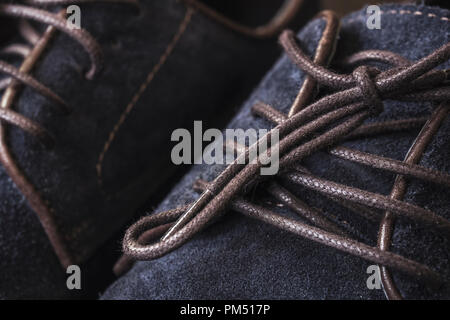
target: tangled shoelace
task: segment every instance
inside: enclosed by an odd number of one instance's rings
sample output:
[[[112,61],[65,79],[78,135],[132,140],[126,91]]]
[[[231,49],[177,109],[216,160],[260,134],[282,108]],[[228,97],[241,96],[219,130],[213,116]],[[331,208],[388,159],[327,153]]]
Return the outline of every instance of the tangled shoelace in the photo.
[[[38,138],[46,145],[50,147],[53,145],[53,139],[48,132],[37,123],[12,110],[13,103],[22,85],[26,85],[54,102],[60,111],[67,113],[71,110],[66,102],[50,89],[33,77],[30,73],[38,60],[42,55],[57,30],[62,32],[79,42],[90,57],[91,65],[86,74],[86,79],[92,79],[102,66],[102,51],[99,45],[91,35],[85,29],[73,29],[67,26],[67,22],[63,11],[55,14],[42,7],[98,2],[122,3],[128,5],[138,5],[137,0],[25,0],[26,5],[6,4],[0,3],[0,16],[20,18],[19,31],[27,43],[12,44],[2,50],[0,54],[11,54],[23,57],[23,61],[19,69],[0,59],[0,72],[8,76],[0,81],[0,91],[4,90],[2,97],[0,111],[0,161],[10,177],[28,201],[30,206],[36,213],[62,265],[66,267],[77,262],[68,249],[65,239],[58,227],[52,209],[47,202],[19,168],[9,150],[5,136],[5,123],[16,126]],[[26,20],[31,20],[48,25],[44,33],[40,35]]]
[[[417,164],[429,143],[448,114],[450,91],[448,84],[448,70],[433,69],[450,59],[450,42],[429,55],[414,63],[393,52],[373,50],[356,53],[343,62],[351,67],[371,61],[376,61],[393,67],[385,71],[363,65],[355,68],[352,74],[338,74],[326,69],[334,54],[340,23],[335,14],[326,10],[319,15],[327,23],[312,62],[301,50],[292,31],[284,31],[279,39],[289,58],[308,75],[294,101],[288,116],[261,102],[257,103],[252,109],[255,115],[262,116],[277,124],[273,130],[278,130],[280,138],[278,146],[280,157],[280,170],[278,177],[290,183],[303,186],[318,192],[343,205],[354,212],[378,223],[381,218],[378,246],[373,247],[350,238],[345,231],[328,218],[320,209],[311,207],[276,182],[270,182],[266,190],[278,201],[310,222],[314,226],[280,215],[268,208],[252,203],[244,197],[245,191],[264,178],[257,174],[262,163],[241,164],[240,157],[248,158],[249,154],[258,148],[260,143],[270,141],[271,131],[255,144],[249,147],[232,145],[244,152],[212,182],[197,181],[193,188],[203,193],[195,202],[175,209],[147,216],[138,221],[127,230],[123,242],[125,256],[115,269],[126,268],[130,262],[126,259],[149,260],[160,257],[181,246],[228,208],[295,234],[379,264],[382,269],[382,284],[388,298],[397,299],[402,298],[387,268],[393,268],[414,276],[431,285],[440,285],[446,280],[427,266],[389,251],[391,244],[395,217],[401,216],[418,222],[450,235],[450,221],[428,210],[406,202],[402,200],[407,188],[405,177],[411,177],[450,187],[450,175],[426,168]],[[397,174],[391,195],[387,196],[344,185],[314,176],[299,164],[301,160],[320,150],[325,150],[334,156]],[[337,146],[344,140],[423,127],[403,162]],[[429,101],[441,104],[435,109],[430,118],[415,118],[369,124],[363,124],[364,120],[381,113],[384,99],[393,99],[401,101]],[[327,87],[336,92],[314,101],[317,84]],[[384,210],[382,217],[375,209]],[[151,242],[165,233],[158,242]]]

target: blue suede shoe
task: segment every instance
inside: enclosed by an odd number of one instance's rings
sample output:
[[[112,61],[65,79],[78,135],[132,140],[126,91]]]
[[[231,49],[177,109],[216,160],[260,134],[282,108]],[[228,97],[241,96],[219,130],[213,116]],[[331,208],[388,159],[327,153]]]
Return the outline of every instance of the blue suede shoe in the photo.
[[[450,53],[450,12],[442,8],[419,5],[383,5],[380,9],[380,28],[369,28],[368,20],[373,18],[365,9],[347,16],[340,22],[331,12],[325,12],[306,26],[295,39],[292,32],[285,31],[279,39],[288,53],[277,62],[227,128],[279,130],[280,170],[275,177],[261,177],[258,170],[261,165],[199,165],[183,178],[156,210],[129,228],[123,242],[125,255],[116,269],[124,270],[131,259],[150,261],[139,261],[104,293],[103,299],[382,299],[386,296],[392,299],[449,299],[450,204],[447,192],[450,185],[450,134],[448,73]],[[245,150],[243,145],[234,148]]]

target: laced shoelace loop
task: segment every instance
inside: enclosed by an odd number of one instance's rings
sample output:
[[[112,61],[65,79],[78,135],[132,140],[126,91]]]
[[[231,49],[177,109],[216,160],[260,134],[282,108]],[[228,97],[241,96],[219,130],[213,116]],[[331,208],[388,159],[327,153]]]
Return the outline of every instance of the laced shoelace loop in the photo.
[[[379,71],[375,69],[370,69],[366,66],[360,66],[355,69],[352,74],[358,86],[361,91],[361,94],[364,100],[365,105],[369,108],[371,116],[375,117],[383,111],[383,105],[382,101],[375,84],[371,76],[379,74]]]

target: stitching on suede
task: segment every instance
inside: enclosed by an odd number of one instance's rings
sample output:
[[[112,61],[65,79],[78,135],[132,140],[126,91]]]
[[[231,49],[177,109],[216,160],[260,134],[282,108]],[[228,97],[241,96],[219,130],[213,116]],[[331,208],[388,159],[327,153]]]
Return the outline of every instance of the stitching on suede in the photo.
[[[138,92],[133,97],[121,115],[118,121],[114,126],[108,137],[107,141],[105,143],[102,152],[100,153],[96,167],[98,184],[103,191],[102,171],[102,167],[105,156],[108,151],[118,132],[128,116],[133,109],[140,98],[147,88],[173,51],[181,37],[185,32],[195,11],[192,7],[188,7],[185,15],[179,26],[177,31],[161,56],[157,64],[154,66],[144,82],[140,85]]]
[[[438,19],[442,21],[450,22],[450,18],[448,17],[444,17],[431,13],[426,13],[422,11],[414,10],[405,10],[401,9],[403,10],[396,10],[380,11],[380,14],[407,15],[426,16],[426,17]],[[359,20],[362,16],[358,16],[357,18],[350,19],[346,22],[348,23],[352,23]]]

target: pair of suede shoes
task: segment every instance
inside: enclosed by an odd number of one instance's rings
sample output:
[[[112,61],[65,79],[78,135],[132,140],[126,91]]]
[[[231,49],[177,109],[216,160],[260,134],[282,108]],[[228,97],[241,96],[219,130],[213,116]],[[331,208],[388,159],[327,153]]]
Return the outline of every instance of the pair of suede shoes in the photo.
[[[450,13],[442,7],[412,5],[383,5],[380,9],[380,29],[368,29],[366,8],[340,20],[331,12],[322,12],[295,36],[292,31],[284,31],[279,38],[285,52],[226,128],[278,129],[280,133],[280,173],[273,177],[259,177],[258,165],[196,166],[174,188],[156,210],[129,227],[123,240],[124,255],[114,268],[122,276],[105,291],[103,299],[313,299],[448,298],[449,258],[449,165],[448,74]],[[203,119],[209,126],[221,126],[231,109],[265,71],[277,53],[276,41],[259,39],[276,35],[291,19],[298,23],[306,20],[293,17],[299,9],[306,16],[315,11],[311,2],[288,0],[266,26],[253,28],[228,18],[212,8],[221,2],[171,1],[127,1],[120,3],[82,3],[83,30],[66,30],[63,18],[49,1],[33,1],[25,6],[1,2],[0,13],[11,23],[11,17],[51,24],[43,29],[20,19],[17,33],[4,35],[6,60],[1,62],[3,88],[0,145],[2,204],[0,238],[1,297],[6,298],[62,298],[84,293],[66,289],[65,266],[79,264],[97,277],[108,272],[101,247],[128,223],[142,202],[164,186],[176,170],[170,163],[170,133],[177,128],[191,128],[193,120]],[[62,116],[70,104],[72,111],[69,117]],[[18,45],[18,38],[24,38],[28,45]],[[258,8],[249,11],[254,18]],[[253,146],[234,146],[244,150]]]
[[[281,1],[265,1],[266,5],[255,7],[255,2],[187,1],[166,0],[50,1],[0,1],[0,67],[1,75],[0,192],[2,200],[0,207],[0,298],[49,298],[94,297],[113,279],[112,265],[120,254],[119,243],[127,226],[138,218],[137,210],[152,198],[152,204],[167,191],[171,182],[187,169],[173,164],[170,157],[171,133],[178,128],[192,129],[193,120],[203,120],[205,126],[222,128],[234,112],[234,108],[244,99],[281,52],[276,43],[276,35],[287,25],[297,28],[316,12],[316,5],[299,0]],[[71,265],[80,265],[82,273],[82,290],[68,290],[66,268]],[[73,3],[81,9],[81,29],[71,28],[65,21],[74,13],[65,11]]]

